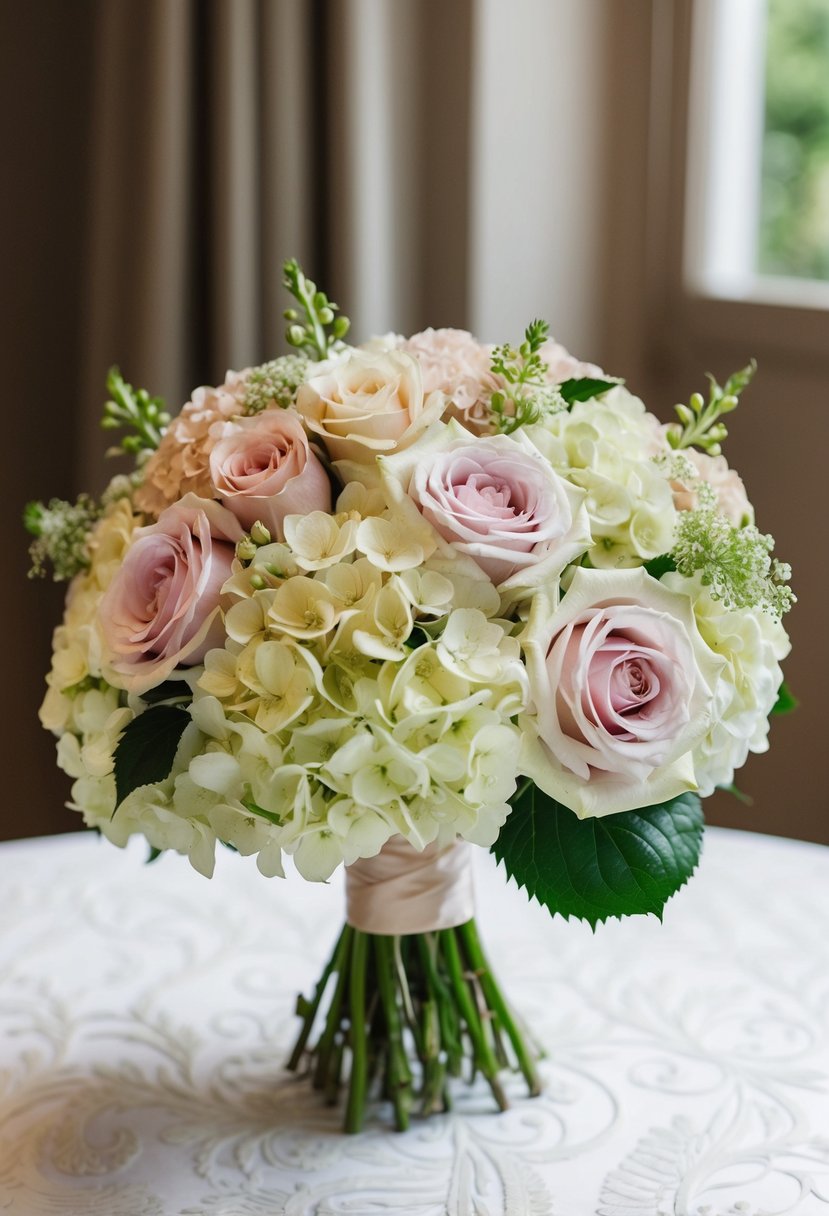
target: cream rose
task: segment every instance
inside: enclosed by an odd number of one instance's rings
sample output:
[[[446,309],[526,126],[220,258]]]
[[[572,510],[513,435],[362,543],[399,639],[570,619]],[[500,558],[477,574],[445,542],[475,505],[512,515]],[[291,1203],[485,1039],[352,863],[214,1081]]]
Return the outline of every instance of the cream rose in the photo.
[[[375,352],[357,350],[347,359],[330,366],[324,366],[298,390],[296,407],[311,431],[320,436],[333,460],[348,462],[357,472],[348,471],[360,481],[360,470],[372,465],[377,455],[405,448],[412,444],[429,424],[441,415],[445,406],[444,396],[436,391],[424,397],[420,367],[413,357],[401,351]]]
[[[156,524],[137,530],[122,565],[100,602],[99,623],[111,670],[105,673],[111,683],[139,694],[161,683],[177,666],[197,664],[211,647],[223,644],[225,634],[219,611],[221,590],[231,571],[236,543],[244,534],[235,516],[215,502],[189,495],[163,512]]]
[[[274,536],[284,540],[283,521],[287,514],[309,514],[315,510],[329,511],[331,507],[331,489],[329,479],[320,461],[310,448],[303,426],[297,415],[282,409],[269,409],[253,417],[241,420],[234,431],[216,444],[210,454],[210,475],[216,495],[248,531],[258,519]]]
[[[436,423],[416,445],[404,452],[380,461],[382,474],[391,497],[400,499],[393,486],[395,480],[438,534],[457,552],[472,558],[496,586],[505,591],[519,591],[557,577],[568,563],[586,551],[592,542],[582,492],[557,475],[532,444],[521,434],[476,439],[454,420],[447,425]]]
[[[525,735],[520,768],[535,784],[582,817],[599,816],[654,805],[697,786],[691,752],[712,726],[716,686],[724,661],[707,646],[697,629],[690,597],[667,588],[640,569],[608,571],[579,568],[559,607],[553,613],[542,595],[535,598],[523,642],[530,682],[531,709],[520,721]]]

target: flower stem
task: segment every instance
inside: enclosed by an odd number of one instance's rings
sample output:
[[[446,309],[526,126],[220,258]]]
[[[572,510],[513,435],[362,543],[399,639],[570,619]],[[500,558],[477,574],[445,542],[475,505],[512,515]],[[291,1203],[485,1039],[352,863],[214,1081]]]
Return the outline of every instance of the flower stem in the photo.
[[[438,973],[435,956],[438,948],[438,940],[436,934],[423,934],[416,937],[418,949],[428,987],[437,1004],[441,1043],[446,1052],[448,1072],[453,1076],[459,1076],[461,1071],[462,1051],[457,1013],[450,991]]]
[[[458,1007],[472,1041],[474,1050],[475,1062],[485,1076],[498,1105],[501,1110],[507,1109],[509,1103],[497,1077],[498,1065],[491,1048],[484,1034],[477,1010],[464,977],[454,929],[440,930],[440,939],[447,965],[449,976]]]
[[[471,920],[457,929],[464,946],[467,957],[471,966],[479,976],[481,987],[489,1007],[496,1014],[508,1037],[513,1048],[520,1069],[528,1084],[531,1096],[537,1096],[541,1091],[541,1084],[535,1064],[523,1038],[517,1027],[511,1012],[494,978],[481,946],[474,920]]]
[[[337,979],[325,1026],[316,1051],[316,1065],[314,1071],[313,1084],[315,1088],[326,1089],[330,1059],[341,1017],[344,996],[348,985],[354,931],[350,926],[346,926],[340,944],[335,964],[337,972]]]
[[[312,1082],[332,1105],[339,1098],[344,1073],[350,1073],[343,1130],[352,1134],[362,1129],[370,1092],[390,1100],[397,1130],[408,1128],[414,1103],[424,1116],[450,1108],[448,1076],[460,1077],[464,1059],[483,1074],[500,1109],[509,1105],[498,1073],[516,1061],[533,1095],[541,1090],[533,1057],[486,961],[473,921],[455,928],[400,937],[368,934],[346,925],[309,1001],[297,1003],[304,1022],[288,1063],[296,1071],[304,1057],[310,1058]],[[314,1026],[327,998],[330,1002],[318,1040],[310,1046]]]
[[[387,1082],[390,1096],[395,1112],[395,1125],[398,1131],[408,1128],[412,1077],[404,1046],[400,1011],[397,1004],[395,950],[395,938],[377,935],[374,940],[378,985],[385,1018],[387,1037]]]
[[[313,1027],[320,1004],[331,974],[336,970],[342,978],[343,970],[342,962],[352,930],[350,926],[345,924],[330,958],[316,986],[312,1001],[306,1002],[301,996],[297,1002],[297,1013],[304,1017],[302,1028],[285,1067],[294,1072],[298,1067]]]
[[[351,953],[349,1004],[350,1020],[351,1073],[345,1120],[345,1132],[354,1133],[361,1131],[365,1113],[367,1086],[367,1043],[365,1017],[365,1000],[368,935],[355,930]]]

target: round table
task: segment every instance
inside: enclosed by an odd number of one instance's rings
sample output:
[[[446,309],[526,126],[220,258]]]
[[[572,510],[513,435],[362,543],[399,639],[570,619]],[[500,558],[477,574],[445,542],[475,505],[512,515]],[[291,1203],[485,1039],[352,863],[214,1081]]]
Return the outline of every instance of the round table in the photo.
[[[666,907],[663,923],[646,917],[590,928],[553,919],[526,899],[481,850],[476,875],[481,930],[493,962],[514,1003],[546,1049],[543,1097],[527,1100],[517,1079],[508,1085],[513,1107],[497,1116],[484,1089],[457,1094],[454,1110],[395,1135],[379,1105],[361,1136],[340,1135],[339,1116],[282,1066],[295,1026],[294,994],[311,990],[343,915],[341,885],[260,878],[252,861],[224,852],[209,883],[171,854],[146,867],[140,843],[121,852],[88,834],[0,845],[0,1212],[7,1216],[325,1216],[390,1212],[403,1216],[601,1216],[829,1214],[829,851],[816,845],[709,829],[699,873]]]

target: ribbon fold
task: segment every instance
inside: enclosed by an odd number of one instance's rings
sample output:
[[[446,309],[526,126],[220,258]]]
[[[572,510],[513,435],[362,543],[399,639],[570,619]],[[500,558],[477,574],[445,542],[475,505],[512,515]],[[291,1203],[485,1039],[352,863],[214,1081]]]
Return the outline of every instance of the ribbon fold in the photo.
[[[389,840],[375,857],[359,860],[346,868],[346,917],[348,924],[362,932],[393,936],[427,932],[451,928],[466,922],[474,917],[474,898],[470,844],[460,839],[442,847],[432,843],[419,853],[403,837],[396,835]]]

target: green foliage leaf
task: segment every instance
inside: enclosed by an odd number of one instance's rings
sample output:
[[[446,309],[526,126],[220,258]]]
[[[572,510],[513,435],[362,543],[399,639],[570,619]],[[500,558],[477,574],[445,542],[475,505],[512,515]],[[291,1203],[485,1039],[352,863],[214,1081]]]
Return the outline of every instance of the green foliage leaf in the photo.
[[[792,693],[785,681],[781,683],[778,692],[777,699],[770,713],[776,715],[783,715],[791,712],[797,708],[799,704],[798,700]]]
[[[617,386],[619,382],[586,377],[584,378],[572,378],[564,381],[558,387],[558,391],[568,404],[589,400]]]
[[[660,917],[665,903],[691,876],[699,859],[704,821],[698,796],[686,792],[664,804],[585,821],[529,783],[513,801],[513,808],[492,850],[512,878],[552,914],[583,919],[593,926],[612,917],[652,913]]]
[[[128,724],[115,750],[114,763],[116,786],[116,810],[132,791],[142,786],[162,781],[169,775],[182,734],[191,720],[189,714],[175,706],[157,705],[142,713]]]
[[[677,568],[675,561],[671,554],[662,554],[645,563],[644,567],[647,573],[657,580],[661,578],[665,573],[671,572],[675,572]]]
[[[145,865],[153,864],[162,854],[163,850],[160,849],[154,846],[150,846],[149,849],[147,858],[145,860]]]
[[[406,642],[407,647],[415,649],[432,641],[431,635],[419,625],[414,625]]]
[[[192,702],[192,690],[185,680],[171,680],[165,681],[141,694],[141,699],[147,704],[153,706],[163,702]]]

